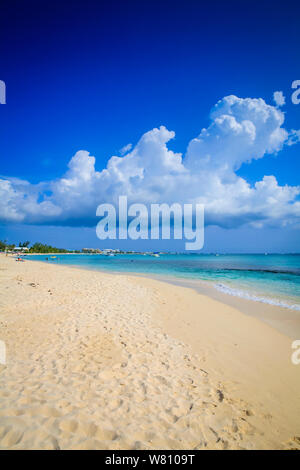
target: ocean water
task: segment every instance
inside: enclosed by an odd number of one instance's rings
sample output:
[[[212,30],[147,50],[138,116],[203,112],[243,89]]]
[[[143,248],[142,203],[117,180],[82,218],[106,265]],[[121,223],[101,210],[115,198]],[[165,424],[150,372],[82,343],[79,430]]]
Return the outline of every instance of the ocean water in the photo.
[[[300,254],[292,255],[270,254],[217,255],[191,254],[161,254],[158,258],[148,255],[117,255],[113,256],[95,255],[57,255],[56,259],[51,259],[49,255],[26,256],[33,260],[44,261],[48,258],[47,262],[78,266],[90,269],[104,271],[142,273],[152,275],[204,281],[226,294],[245,298],[255,301],[277,305],[296,310],[300,310]]]

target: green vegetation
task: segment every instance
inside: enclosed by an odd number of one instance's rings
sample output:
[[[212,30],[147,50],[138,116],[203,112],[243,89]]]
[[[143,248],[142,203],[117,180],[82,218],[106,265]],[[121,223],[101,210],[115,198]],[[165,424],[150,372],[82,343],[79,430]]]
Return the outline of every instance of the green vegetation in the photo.
[[[29,253],[65,253],[69,252],[68,250],[59,248],[53,247],[50,245],[48,245],[40,243],[34,243],[30,249],[29,248]]]
[[[15,246],[15,244],[8,244],[6,240],[0,240],[0,251],[11,250],[13,250]]]
[[[19,247],[24,247],[28,248],[28,247],[30,243],[31,242],[28,241],[24,242],[19,242],[19,246],[18,244]]]
[[[71,251],[69,250],[54,247],[53,246],[40,243],[35,243],[29,248],[30,243],[29,241],[24,241],[26,242],[20,242],[18,246],[24,248],[28,248],[30,249],[26,252],[29,253],[66,253]],[[16,245],[14,244],[8,244],[6,240],[0,240],[0,251],[13,251]]]

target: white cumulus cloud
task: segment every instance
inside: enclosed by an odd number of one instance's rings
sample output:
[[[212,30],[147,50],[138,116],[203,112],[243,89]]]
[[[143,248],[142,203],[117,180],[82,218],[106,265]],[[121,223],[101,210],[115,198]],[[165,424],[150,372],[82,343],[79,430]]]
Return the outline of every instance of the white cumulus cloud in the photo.
[[[121,155],[124,155],[129,152],[132,148],[132,144],[130,143],[128,143],[128,144],[121,148],[119,152],[120,152]]]
[[[275,91],[273,95],[273,97],[275,104],[279,107],[285,105],[285,96],[284,96],[282,91]]]
[[[299,186],[280,186],[273,175],[264,176],[253,185],[236,174],[241,165],[280,151],[283,146],[298,143],[299,131],[288,132],[284,127],[284,114],[276,107],[269,105],[262,99],[239,98],[235,96],[227,96],[219,101],[213,108],[210,115],[211,122],[206,129],[202,129],[198,136],[189,142],[185,155],[176,153],[168,148],[168,143],[176,134],[162,126],[145,133],[134,147],[128,147],[124,156],[112,156],[100,172],[95,169],[96,159],[84,150],[78,151],[69,162],[67,171],[62,177],[52,181],[35,185],[13,178],[0,178],[0,217],[2,222],[20,222],[36,224],[91,226],[96,224],[96,207],[102,202],[117,202],[119,195],[128,195],[129,202],[152,203],[204,203],[206,222],[224,227],[234,227],[246,224],[257,227],[263,226],[299,224],[300,218]]]

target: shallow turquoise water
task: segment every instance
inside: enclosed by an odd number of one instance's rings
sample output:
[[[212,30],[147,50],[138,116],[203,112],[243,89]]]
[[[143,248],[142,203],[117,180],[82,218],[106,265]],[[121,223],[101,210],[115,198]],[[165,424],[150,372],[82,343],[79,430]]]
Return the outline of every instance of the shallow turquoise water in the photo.
[[[257,301],[280,305],[284,307],[300,310],[300,255],[221,255],[183,254],[164,254],[157,258],[147,255],[117,255],[113,256],[95,255],[59,255],[54,259],[50,259],[49,255],[36,255],[27,257],[34,260],[44,261],[48,258],[47,262],[81,266],[89,269],[104,270],[119,272],[131,272],[160,275],[164,276],[188,279],[199,279],[213,284],[215,288],[229,294],[251,299]]]

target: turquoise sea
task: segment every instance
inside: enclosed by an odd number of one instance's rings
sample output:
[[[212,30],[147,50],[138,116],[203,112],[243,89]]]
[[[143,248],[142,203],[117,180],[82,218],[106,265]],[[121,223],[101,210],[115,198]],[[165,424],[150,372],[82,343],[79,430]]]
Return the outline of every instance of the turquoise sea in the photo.
[[[160,254],[158,258],[150,255],[129,254],[110,256],[89,254],[83,255],[58,255],[52,260],[49,255],[27,255],[28,259],[70,265],[96,270],[119,272],[143,273],[149,275],[162,276],[170,278],[199,280],[207,282],[218,290],[230,295],[246,298],[255,301],[278,305],[291,309],[300,310],[300,254],[291,255],[273,254],[240,254],[227,255],[181,254]]]

